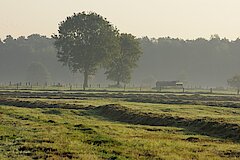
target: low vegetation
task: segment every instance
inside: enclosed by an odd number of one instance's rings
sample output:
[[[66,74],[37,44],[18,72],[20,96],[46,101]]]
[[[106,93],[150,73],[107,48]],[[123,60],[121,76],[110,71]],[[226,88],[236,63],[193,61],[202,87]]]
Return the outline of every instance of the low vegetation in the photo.
[[[0,105],[0,159],[106,159],[238,159],[240,156],[239,148],[240,118],[240,108],[235,108],[227,107],[186,104],[161,104],[158,102],[145,103],[131,101],[133,96],[140,97],[143,95],[135,94],[101,93],[90,93],[86,92],[72,93],[61,92],[52,94],[51,92],[38,92],[32,93],[24,92],[20,94],[16,92],[6,92],[1,96]],[[197,101],[197,96],[175,95],[152,95],[154,96],[163,96],[174,99],[173,98],[185,100],[195,98]],[[202,101],[213,100],[217,100],[219,96],[207,97],[198,95]],[[227,96],[222,99],[234,102],[238,102],[238,97],[229,97]]]

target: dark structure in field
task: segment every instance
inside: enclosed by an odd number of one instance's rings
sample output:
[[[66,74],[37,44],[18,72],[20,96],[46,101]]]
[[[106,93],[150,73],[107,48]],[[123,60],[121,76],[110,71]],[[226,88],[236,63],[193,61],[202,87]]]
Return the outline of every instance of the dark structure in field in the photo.
[[[173,87],[182,88],[183,87],[183,83],[179,81],[157,81],[156,84],[156,89],[166,88],[169,87]]]

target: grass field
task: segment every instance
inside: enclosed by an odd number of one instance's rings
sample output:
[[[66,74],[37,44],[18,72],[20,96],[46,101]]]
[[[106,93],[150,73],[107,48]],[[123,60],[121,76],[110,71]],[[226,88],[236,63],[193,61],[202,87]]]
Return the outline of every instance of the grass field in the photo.
[[[127,93],[123,94],[107,92],[106,93],[90,92],[46,92],[40,91],[36,92],[16,91],[2,91],[0,105],[0,159],[107,159],[111,160],[116,159],[180,159],[184,160],[193,159],[240,159],[240,107],[238,107],[239,96],[226,95],[222,98],[214,94],[214,99],[206,95],[202,97],[179,95],[175,94],[171,95],[163,94],[157,96],[153,93],[141,95],[134,93]],[[172,103],[175,98],[185,101],[218,102],[216,106],[210,106],[201,104],[176,104]],[[145,98],[150,96],[155,97],[154,101],[147,101],[141,102],[141,98]],[[226,101],[236,104],[231,107],[226,105]],[[140,100],[133,102],[133,98]]]

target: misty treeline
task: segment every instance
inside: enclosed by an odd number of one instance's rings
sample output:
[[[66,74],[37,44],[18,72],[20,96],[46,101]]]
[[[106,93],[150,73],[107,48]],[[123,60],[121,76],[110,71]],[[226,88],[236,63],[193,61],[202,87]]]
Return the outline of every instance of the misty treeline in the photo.
[[[212,87],[213,86],[227,86],[227,80],[235,75],[240,73],[240,39],[233,40],[233,41],[214,35],[209,40],[201,38],[193,40],[188,40],[176,39],[167,37],[158,39],[145,37],[139,39],[143,52],[137,67],[134,71],[130,84],[143,85],[154,85],[156,80],[180,80],[185,82],[190,85],[199,85]],[[0,42],[0,83],[7,83],[26,82],[31,81],[30,75],[34,67],[50,82],[71,83],[82,83],[82,75],[75,75],[69,71],[67,67],[63,67],[56,58],[57,52],[53,44],[55,40],[38,34],[34,34],[27,37],[22,37],[14,38],[10,35],[8,36]],[[90,83],[111,83],[106,81],[106,77],[103,70],[99,70],[95,76],[90,77]]]
[[[21,36],[15,39],[10,35],[6,36],[4,40],[0,41],[0,83],[17,83],[21,82],[24,83],[28,82],[33,81],[38,78],[39,83],[44,82],[48,82],[52,81],[57,82],[61,82],[66,81],[67,83],[72,75],[67,68],[63,68],[59,63],[56,58],[56,52],[55,48],[53,44],[54,40],[51,38],[47,38],[46,36],[42,36],[38,34],[33,34],[27,37]]]
[[[227,86],[227,80],[237,74],[240,74],[240,39],[233,40],[231,41],[225,38],[221,38],[217,35],[212,35],[209,40],[203,38],[199,38],[194,40],[190,40],[176,39],[168,37],[164,38],[151,38],[145,37],[140,39],[143,50],[143,55],[140,60],[139,66],[134,75],[139,80],[142,76],[147,78],[142,82],[148,82],[158,80],[176,80],[185,81],[185,84],[194,87],[200,87],[198,86],[207,87],[214,87]]]

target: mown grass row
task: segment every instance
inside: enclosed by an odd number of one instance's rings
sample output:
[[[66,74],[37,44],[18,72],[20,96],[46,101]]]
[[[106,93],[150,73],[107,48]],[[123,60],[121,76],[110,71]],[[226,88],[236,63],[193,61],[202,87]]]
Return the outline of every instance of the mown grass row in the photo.
[[[51,108],[23,108],[7,106],[0,106],[0,158],[3,159],[168,159],[237,159],[240,155],[239,150],[240,144],[232,142],[210,137],[198,135],[189,132],[187,133],[184,129],[172,127],[165,127],[142,125],[134,125],[110,121],[91,113],[94,112],[99,112],[99,108],[93,111],[84,110]]]
[[[240,98],[239,96],[221,95],[211,95],[189,94],[156,94],[146,93],[142,94],[138,93],[123,92],[119,93],[113,92],[89,92],[91,91],[85,92],[38,92],[40,91],[32,92],[22,92],[24,91],[19,92],[13,91],[14,92],[5,91],[1,91],[1,94],[5,96],[6,97],[11,96],[9,97],[24,98],[36,98],[59,99],[75,99],[82,100],[90,98],[108,98],[125,99],[126,101],[135,102],[145,103],[166,104],[176,104],[197,105],[201,105],[221,107],[234,108],[240,108]]]
[[[98,115],[108,118],[112,120],[123,122],[134,124],[148,125],[157,126],[164,126],[181,127],[187,129],[188,131],[215,137],[222,138],[226,138],[230,139],[234,141],[240,142],[240,127],[238,124],[234,124],[214,121],[211,121],[207,119],[189,119],[180,117],[176,117],[164,115],[160,115],[148,113],[138,112],[131,110],[128,108],[121,106],[112,104],[110,105],[100,106],[94,109]]]
[[[85,109],[96,112],[92,112],[110,119],[133,124],[151,125],[156,126],[165,126],[182,127],[192,132],[195,132],[199,134],[203,134],[222,138],[226,138],[230,139],[234,141],[240,141],[240,127],[238,124],[221,122],[211,120],[202,118],[200,119],[197,118],[193,119],[175,116],[167,115],[162,115],[150,113],[138,112],[129,108],[118,105],[106,105],[97,107],[93,106],[84,107],[83,105],[67,104],[62,103],[60,104],[51,104],[46,102],[42,102],[38,101],[34,102],[15,100],[9,100],[11,99],[6,100],[2,99],[0,102],[1,105],[7,105],[20,107],[37,108],[51,108],[74,109]]]

